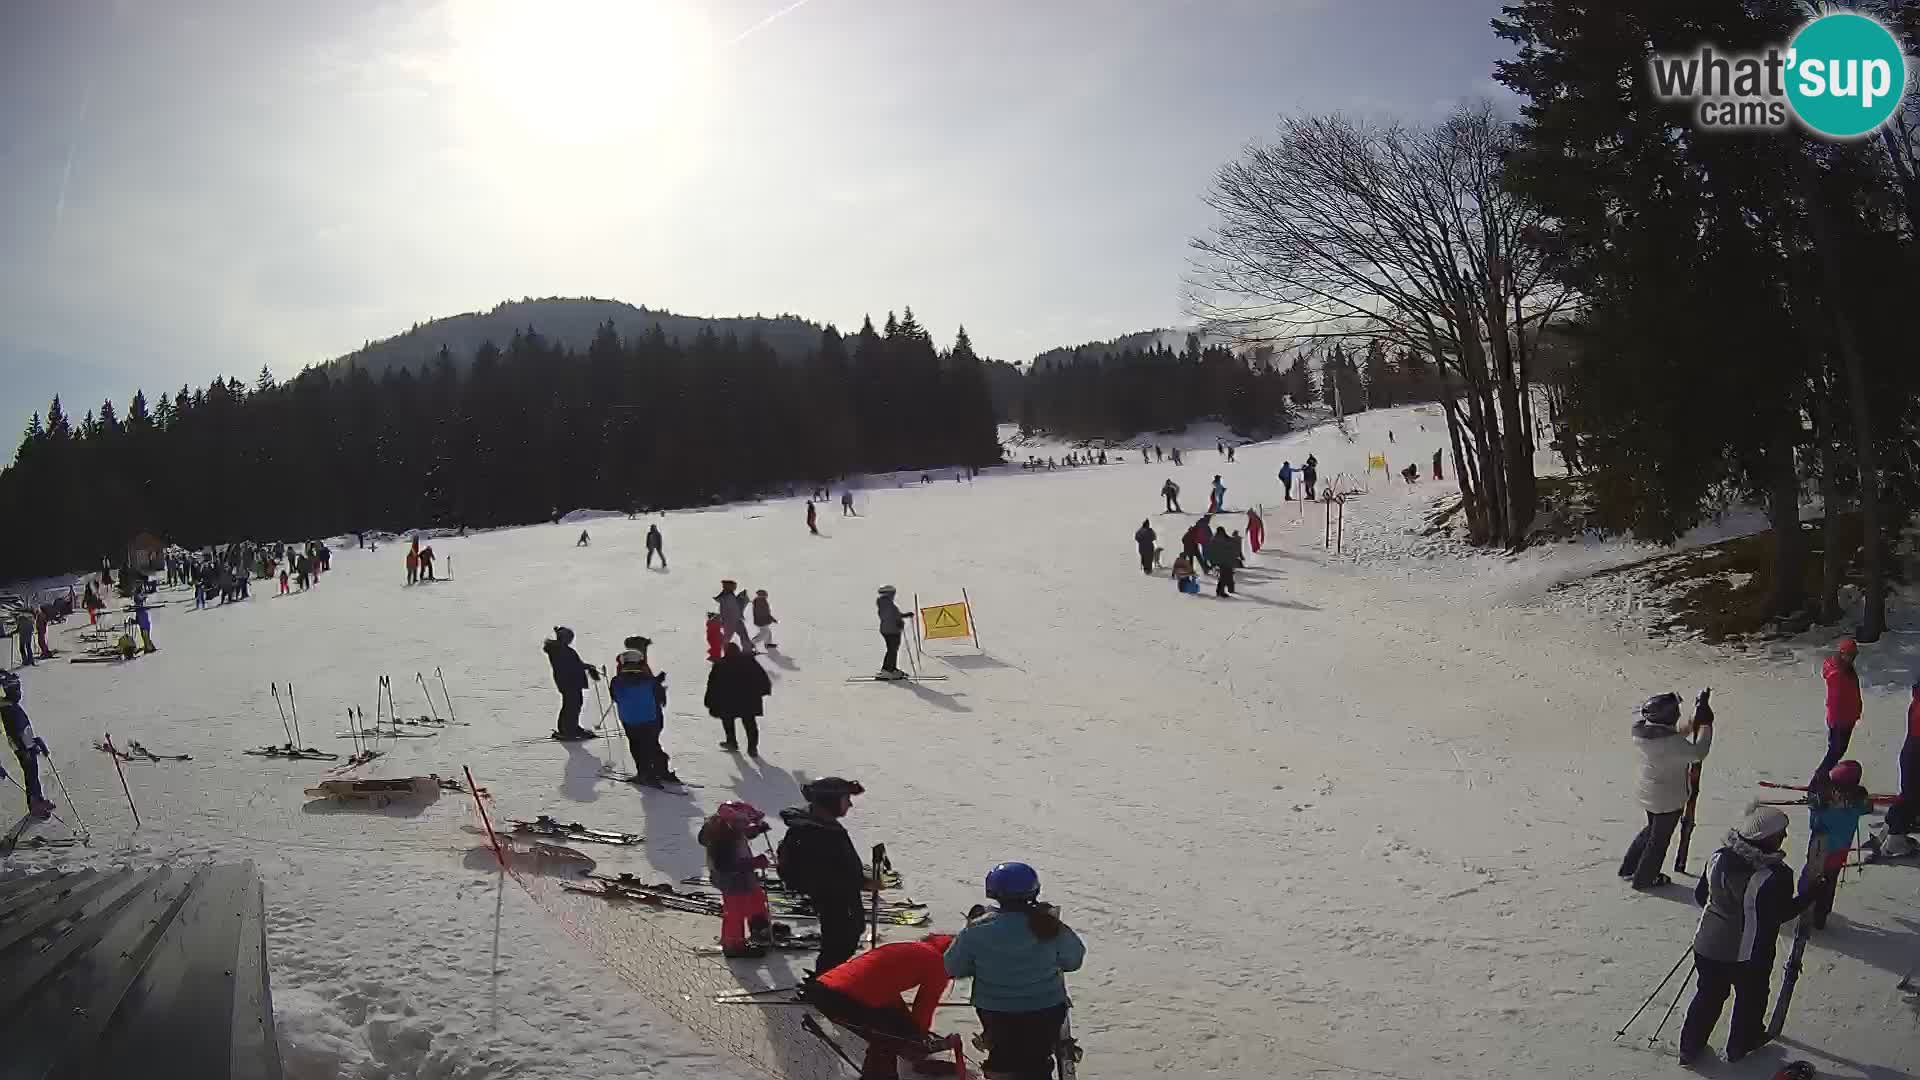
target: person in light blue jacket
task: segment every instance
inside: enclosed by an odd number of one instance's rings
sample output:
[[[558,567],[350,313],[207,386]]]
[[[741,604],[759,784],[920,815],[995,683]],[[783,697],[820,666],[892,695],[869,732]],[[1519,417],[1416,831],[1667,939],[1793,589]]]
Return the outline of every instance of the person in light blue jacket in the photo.
[[[1055,1049],[1068,1042],[1065,1025],[1069,1004],[1063,973],[1080,970],[1086,949],[1079,936],[1059,919],[1057,909],[1039,901],[1040,883],[1036,872],[1025,863],[1009,862],[996,865],[987,875],[984,892],[999,905],[993,912],[976,906],[967,926],[956,936],[944,955],[945,970],[954,978],[972,978],[971,998],[990,1048],[982,1072],[1032,1080],[1052,1078]]]

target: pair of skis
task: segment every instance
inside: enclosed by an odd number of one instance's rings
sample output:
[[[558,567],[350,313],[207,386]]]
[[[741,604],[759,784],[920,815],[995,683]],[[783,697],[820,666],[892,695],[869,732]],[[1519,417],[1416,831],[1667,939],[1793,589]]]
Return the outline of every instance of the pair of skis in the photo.
[[[648,883],[629,874],[617,875],[587,874],[585,882],[562,882],[562,887],[572,891],[613,899],[628,900],[663,908],[718,917],[724,913],[721,898],[710,894],[696,894],[684,892],[664,883]],[[924,909],[881,910],[880,921],[890,925],[915,927],[930,925],[932,916]],[[770,901],[769,909],[781,918],[815,921],[819,918],[809,907],[797,902]]]
[[[549,816],[543,815],[532,821],[512,819],[508,822],[514,833],[552,839],[564,839],[576,841],[612,845],[636,845],[643,842],[644,838],[641,834],[593,828],[575,822],[563,823]]]
[[[125,750],[115,747],[110,747],[99,741],[95,741],[93,746],[96,750],[113,755],[126,762],[135,762],[156,763],[164,761],[192,761],[191,756],[186,754],[164,755],[152,752],[137,741],[130,742]]]

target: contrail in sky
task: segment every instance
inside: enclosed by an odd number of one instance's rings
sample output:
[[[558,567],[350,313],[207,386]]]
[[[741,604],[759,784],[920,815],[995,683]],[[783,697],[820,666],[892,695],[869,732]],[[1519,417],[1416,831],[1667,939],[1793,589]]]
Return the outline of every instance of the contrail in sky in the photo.
[[[811,0],[796,0],[768,15],[739,33],[727,43],[730,48],[774,22],[803,6]]]
[[[56,202],[54,226],[57,231],[62,221],[64,212],[64,205],[81,131],[84,127],[89,109],[93,81],[89,79],[84,91],[80,108],[69,144]]]

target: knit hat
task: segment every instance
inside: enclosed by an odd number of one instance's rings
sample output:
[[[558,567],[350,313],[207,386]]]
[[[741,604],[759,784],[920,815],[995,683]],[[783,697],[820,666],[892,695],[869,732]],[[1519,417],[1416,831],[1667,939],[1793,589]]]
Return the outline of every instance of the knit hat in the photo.
[[[1836,652],[1841,655],[1852,657],[1858,654],[1858,642],[1850,636],[1841,638],[1836,645]]]
[[[882,585],[877,592],[881,595],[892,595],[896,593],[896,588],[891,585]]]
[[[1786,814],[1777,808],[1769,806],[1759,806],[1750,810],[1737,829],[1738,836],[1750,841],[1758,841],[1777,836],[1782,836],[1788,831],[1789,823]]]

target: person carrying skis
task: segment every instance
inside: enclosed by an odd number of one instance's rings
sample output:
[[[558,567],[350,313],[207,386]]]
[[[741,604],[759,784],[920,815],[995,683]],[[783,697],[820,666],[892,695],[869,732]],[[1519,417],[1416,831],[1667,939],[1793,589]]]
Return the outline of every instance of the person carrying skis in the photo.
[[[722,897],[722,920],[720,938],[723,955],[730,958],[763,956],[773,940],[774,927],[759,871],[771,865],[767,855],[752,852],[750,840],[771,830],[761,811],[746,801],[724,801],[703,824],[697,836],[706,853],[710,881]]]
[[[1216,597],[1224,597],[1235,592],[1234,570],[1241,562],[1238,543],[1227,532],[1224,527],[1219,527],[1209,542],[1208,554],[1217,572]]]
[[[1166,513],[1183,513],[1178,501],[1178,497],[1180,489],[1178,484],[1169,477],[1162,486],[1161,493],[1166,505]]]
[[[44,741],[33,732],[28,715],[21,705],[23,690],[19,677],[11,671],[0,671],[0,720],[23,773],[24,785],[28,798],[28,812],[40,821],[50,818],[56,806],[44,797],[40,784],[36,757],[48,753]]]
[[[932,932],[918,941],[887,943],[835,967],[805,984],[801,997],[825,1016],[868,1042],[860,1074],[861,1080],[898,1080],[898,1059],[905,1057],[914,1063],[916,1072],[931,1073],[937,1069],[925,1067],[927,1057],[946,1048],[945,1040],[931,1034],[936,1009],[950,981],[942,959],[954,936]],[[910,989],[915,994],[910,1009],[901,996]]]
[[[723,638],[737,638],[743,649],[750,653],[756,651],[746,629],[744,611],[745,599],[735,591],[738,583],[731,579],[723,579],[720,584],[720,591],[713,598],[723,631]]]
[[[1644,891],[1672,884],[1671,879],[1661,871],[1673,833],[1688,801],[1690,767],[1706,758],[1711,748],[1713,713],[1704,692],[1697,700],[1690,741],[1678,727],[1680,699],[1671,692],[1652,697],[1645,702],[1630,732],[1642,758],[1636,794],[1648,821],[1628,847],[1618,871],[1621,878],[1631,878],[1633,889]]]
[[[777,649],[777,645],[771,640],[772,634],[771,627],[779,620],[772,614],[767,590],[756,590],[750,606],[752,618],[756,630],[753,640],[754,644],[763,646],[767,649]]]
[[[1157,537],[1148,520],[1144,520],[1134,536],[1143,572],[1150,575],[1153,571],[1155,558],[1155,542]]]
[[[872,885],[852,841],[840,821],[851,810],[852,798],[865,792],[860,782],[829,776],[801,786],[807,806],[783,808],[779,816],[788,829],[778,847],[776,863],[781,881],[790,889],[807,897],[820,922],[821,946],[814,972],[816,979],[843,963],[857,951],[864,920],[862,894]]]
[[[757,721],[763,710],[763,699],[771,694],[771,680],[754,658],[742,651],[736,643],[728,642],[722,657],[710,666],[704,702],[710,714],[722,722],[725,739],[720,748],[735,753],[739,748],[736,740],[736,719],[745,727],[748,756],[758,757],[759,730]]]
[[[1220,475],[1216,474],[1213,480],[1211,488],[1211,498],[1210,513],[1224,513],[1224,500],[1226,488]]]
[[[633,783],[657,787],[667,783],[680,783],[680,778],[670,770],[670,758],[661,746],[664,725],[665,675],[652,673],[643,651],[630,649],[621,653],[616,661],[616,674],[609,683],[609,694],[615,705],[635,763]]]
[[[594,734],[581,726],[579,718],[589,680],[597,681],[601,678],[598,670],[584,663],[573,648],[574,633],[569,627],[556,626],[553,637],[544,642],[543,649],[550,663],[555,684],[563,698],[553,739],[565,741],[591,738]]]
[[[807,500],[805,508],[805,518],[807,527],[812,535],[818,536],[816,507],[813,501]]]
[[[1765,1021],[1776,940],[1782,926],[1799,915],[1811,900],[1809,895],[1795,896],[1793,878],[1781,850],[1789,828],[1788,817],[1776,807],[1754,807],[1737,828],[1729,832],[1724,845],[1710,856],[1695,887],[1695,901],[1704,908],[1693,942],[1697,987],[1679,1037],[1680,1064],[1690,1067],[1704,1050],[1730,993],[1735,997],[1726,1050],[1726,1061],[1737,1062],[1770,1040]]]
[[[1809,787],[1811,843],[1819,843],[1823,858],[1819,875],[1810,886],[1812,929],[1824,929],[1836,897],[1840,874],[1857,839],[1859,822],[1872,811],[1871,796],[1862,784],[1863,770],[1859,761],[1842,760],[1826,772],[1820,782]]]
[[[1828,743],[1826,753],[1809,782],[1808,787],[1818,787],[1825,773],[1846,755],[1854,728],[1862,713],[1862,698],[1856,666],[1858,644],[1851,636],[1839,639],[1834,652],[1824,661],[1822,673],[1826,688],[1826,723],[1828,730]]]
[[[883,662],[878,678],[885,680],[906,679],[908,675],[897,667],[897,656],[906,620],[914,617],[914,613],[900,611],[895,602],[896,588],[891,585],[883,585],[878,591],[876,602],[879,630],[885,644]]]
[[[972,978],[970,1000],[983,1027],[989,1055],[981,1067],[984,1073],[1045,1080],[1052,1075],[1054,1050],[1059,1045],[1069,1006],[1064,973],[1080,970],[1085,957],[1085,943],[1060,919],[1057,908],[1039,901],[1040,880],[1031,866],[1017,861],[994,865],[985,879],[985,894],[997,903],[997,911],[975,906],[967,924],[946,951],[944,967],[953,978]]]
[[[664,539],[656,524],[650,524],[645,540],[646,556],[646,568],[651,568],[655,555],[659,557],[663,569],[667,568],[667,561],[664,554]]]

